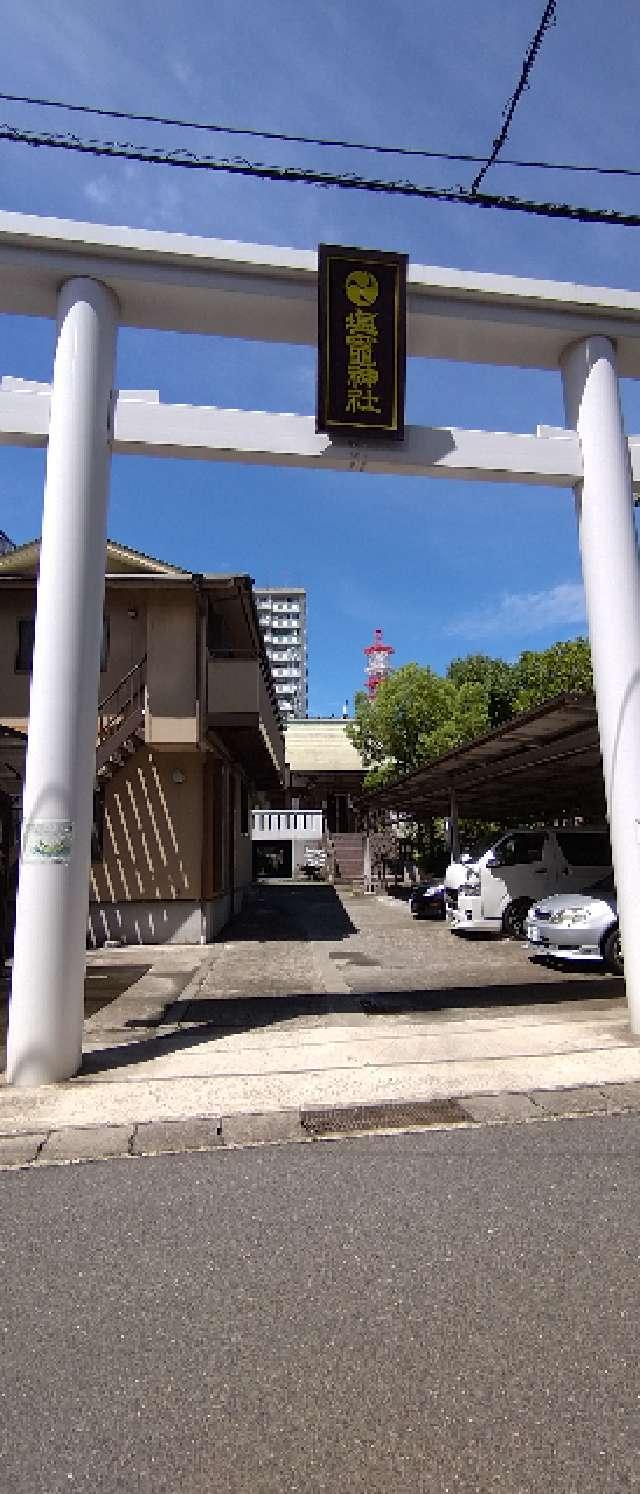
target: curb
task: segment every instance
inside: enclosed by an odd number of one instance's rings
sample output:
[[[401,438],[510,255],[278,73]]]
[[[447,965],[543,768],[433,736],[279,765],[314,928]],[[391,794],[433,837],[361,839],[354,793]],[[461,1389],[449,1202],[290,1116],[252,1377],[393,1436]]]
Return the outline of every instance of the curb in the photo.
[[[21,1170],[91,1161],[203,1152],[267,1145],[302,1144],[324,1140],[345,1140],[368,1135],[414,1133],[419,1131],[530,1123],[599,1115],[605,1117],[640,1112],[640,1081],[601,1086],[462,1096],[436,1101],[390,1102],[386,1104],[290,1109],[258,1113],[235,1113],[217,1116],[193,1116],[180,1119],[65,1128],[28,1132],[0,1133],[0,1172]]]

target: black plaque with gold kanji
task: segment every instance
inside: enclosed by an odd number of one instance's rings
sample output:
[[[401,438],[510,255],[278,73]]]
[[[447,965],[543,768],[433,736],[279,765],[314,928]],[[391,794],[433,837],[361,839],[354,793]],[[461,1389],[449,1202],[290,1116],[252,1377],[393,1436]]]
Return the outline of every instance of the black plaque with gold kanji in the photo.
[[[406,255],[328,245],[318,246],[318,307],[319,311],[317,431],[353,439],[383,438],[400,441],[404,436],[406,280]]]

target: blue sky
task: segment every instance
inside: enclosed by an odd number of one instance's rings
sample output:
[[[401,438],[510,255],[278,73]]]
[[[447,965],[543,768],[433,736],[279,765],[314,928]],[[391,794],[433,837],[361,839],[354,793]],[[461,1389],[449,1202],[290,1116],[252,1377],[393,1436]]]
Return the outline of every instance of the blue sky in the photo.
[[[479,649],[509,657],[585,629],[572,496],[553,490],[120,458],[112,465],[111,536],[194,569],[248,571],[259,584],[305,585],[310,597],[310,711],[336,715],[363,681],[363,648],[378,625],[396,648],[396,664],[415,659],[442,670],[451,657]],[[79,0],[22,0],[3,15],[3,85],[9,91],[263,129],[455,151],[488,152],[543,7],[541,0],[479,5],[472,0],[450,0],[447,7],[418,0],[266,0],[241,6],[234,0],[111,1],[104,9]],[[417,262],[640,289],[640,230],[576,225],[475,209],[91,159],[0,142],[0,205],[2,209],[309,248],[322,241],[401,249]],[[557,25],[548,32],[504,154],[529,158],[633,166],[638,164],[637,78],[640,72],[640,18],[628,0],[559,0]],[[313,413],[315,373],[312,351],[124,330],[119,337],[119,386],[159,388],[164,400]],[[410,422],[525,431],[563,422],[560,378],[555,375],[409,361],[406,416]],[[471,182],[474,168],[341,152],[176,133],[0,103],[0,120],[17,124],[275,160],[453,184]],[[640,184],[495,167],[485,188],[632,209],[640,208]],[[40,531],[44,458],[39,452],[0,450],[1,526],[19,542]],[[53,327],[34,319],[4,319],[0,325],[0,373],[47,380],[52,373]],[[628,431],[640,432],[640,399],[635,385],[623,386]]]

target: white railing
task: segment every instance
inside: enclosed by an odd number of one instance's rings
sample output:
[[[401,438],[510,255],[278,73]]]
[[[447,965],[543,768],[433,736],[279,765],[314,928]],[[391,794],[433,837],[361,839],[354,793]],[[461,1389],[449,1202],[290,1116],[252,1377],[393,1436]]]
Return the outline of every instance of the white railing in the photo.
[[[257,839],[284,839],[296,837],[321,839],[324,832],[324,818],[322,810],[265,810],[252,810],[252,838]]]

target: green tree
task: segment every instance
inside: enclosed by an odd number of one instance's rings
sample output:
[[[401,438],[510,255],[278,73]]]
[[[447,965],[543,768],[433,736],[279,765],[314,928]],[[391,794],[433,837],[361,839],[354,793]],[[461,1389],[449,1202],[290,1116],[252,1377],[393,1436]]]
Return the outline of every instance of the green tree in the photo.
[[[495,659],[483,654],[474,654],[452,660],[447,669],[447,676],[456,686],[469,685],[480,685],[486,694],[487,714],[490,727],[496,727],[511,719],[514,712],[514,704],[518,686],[518,681],[514,666],[499,658]]]
[[[514,700],[516,712],[526,711],[562,693],[587,693],[593,689],[590,647],[587,638],[579,637],[570,641],[557,643],[543,651],[524,651],[514,666],[516,688]]]
[[[452,660],[444,678],[429,667],[411,663],[400,668],[381,683],[373,700],[361,693],[355,697],[355,721],[347,726],[347,734],[361,754],[366,771],[365,787],[376,788],[513,718],[514,714],[531,709],[561,693],[585,693],[592,689],[591,659],[588,641],[581,637],[568,642],[559,642],[543,651],[526,650],[513,665],[480,653]]]
[[[452,682],[446,679],[441,682],[445,688],[443,692],[443,712],[441,720],[421,737],[422,761],[430,760],[491,730],[488,716],[486,692],[481,684],[470,683],[451,688]]]
[[[355,697],[355,721],[347,729],[347,734],[360,752],[367,772],[366,787],[375,787],[407,772],[488,728],[485,690],[476,683],[458,685],[429,668],[412,663],[400,668],[379,686],[374,700],[361,693]]]

